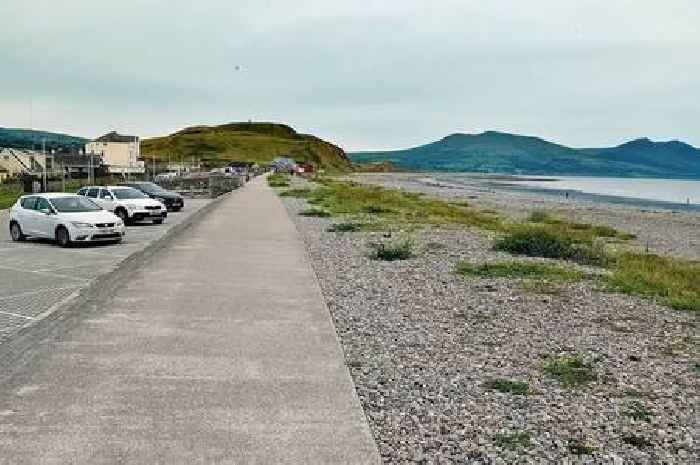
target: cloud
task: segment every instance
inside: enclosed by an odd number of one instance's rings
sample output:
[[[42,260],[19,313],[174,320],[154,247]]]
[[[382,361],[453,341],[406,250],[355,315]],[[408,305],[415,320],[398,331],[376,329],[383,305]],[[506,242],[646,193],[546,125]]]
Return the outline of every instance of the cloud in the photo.
[[[251,119],[283,121],[352,149],[404,147],[433,140],[452,132],[498,129],[539,135],[573,145],[586,146],[616,143],[636,136],[683,139],[700,146],[700,106],[693,101],[700,93],[700,9],[695,0],[648,2],[626,0],[528,1],[318,1],[187,1],[123,0],[119,2],[3,0],[0,17],[7,18],[0,40],[0,125],[28,126],[30,109],[35,128],[74,131],[91,137],[112,128],[147,135],[158,135],[187,125]]]

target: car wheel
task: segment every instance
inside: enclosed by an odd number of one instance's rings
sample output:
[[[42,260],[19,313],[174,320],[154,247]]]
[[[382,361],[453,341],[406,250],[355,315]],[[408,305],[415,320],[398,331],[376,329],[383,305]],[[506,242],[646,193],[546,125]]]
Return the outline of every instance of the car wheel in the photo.
[[[155,224],[163,224],[164,220],[162,218],[160,219],[154,219],[153,222]]]
[[[130,223],[129,219],[128,214],[125,210],[120,208],[115,212],[117,216],[121,219],[124,224],[126,225]]]
[[[56,240],[57,244],[61,247],[69,247],[71,244],[70,238],[68,230],[64,227],[59,227],[56,231]]]
[[[26,237],[23,233],[20,226],[17,222],[12,222],[10,225],[10,231],[12,240],[17,242],[22,241],[24,241]]]

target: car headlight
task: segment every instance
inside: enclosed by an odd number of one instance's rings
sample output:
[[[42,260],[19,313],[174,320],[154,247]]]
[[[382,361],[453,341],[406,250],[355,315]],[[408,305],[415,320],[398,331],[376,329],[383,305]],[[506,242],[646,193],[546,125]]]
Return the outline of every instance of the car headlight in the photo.
[[[71,222],[72,225],[78,228],[92,228],[93,226],[93,225],[89,223],[79,222]]]

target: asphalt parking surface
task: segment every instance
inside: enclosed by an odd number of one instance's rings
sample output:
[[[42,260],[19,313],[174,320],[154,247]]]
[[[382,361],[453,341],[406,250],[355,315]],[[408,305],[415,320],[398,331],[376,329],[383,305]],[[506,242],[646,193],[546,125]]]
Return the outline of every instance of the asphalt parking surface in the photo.
[[[186,199],[184,211],[169,214],[164,224],[156,225],[146,222],[130,226],[123,242],[117,245],[109,244],[82,245],[65,249],[59,247],[50,241],[32,239],[20,243],[12,242],[9,233],[7,211],[0,211],[0,344],[9,340],[17,331],[39,320],[97,278],[115,269],[125,259],[161,238],[173,227],[188,220],[193,214],[212,201],[208,199]]]

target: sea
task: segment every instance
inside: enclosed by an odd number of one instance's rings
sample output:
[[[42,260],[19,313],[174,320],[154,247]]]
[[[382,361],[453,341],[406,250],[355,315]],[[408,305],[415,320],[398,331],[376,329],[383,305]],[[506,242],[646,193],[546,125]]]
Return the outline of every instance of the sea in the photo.
[[[500,188],[510,190],[535,192],[543,194],[573,199],[636,205],[675,210],[700,211],[700,180],[676,179],[595,177],[563,176],[549,176],[483,175],[451,173],[446,173],[433,176],[438,180],[456,184],[468,182],[471,184],[477,179],[494,189]]]

